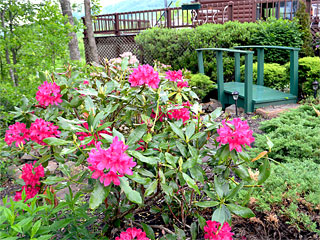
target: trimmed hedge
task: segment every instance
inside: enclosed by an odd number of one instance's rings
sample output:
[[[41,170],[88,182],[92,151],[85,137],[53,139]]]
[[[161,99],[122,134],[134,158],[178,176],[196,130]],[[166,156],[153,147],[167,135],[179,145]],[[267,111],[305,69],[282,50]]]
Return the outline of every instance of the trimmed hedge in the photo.
[[[151,56],[159,61],[170,65],[175,69],[187,68],[195,73],[198,71],[197,62],[197,57],[195,49],[199,48],[210,47],[230,48],[235,46],[246,45],[275,45],[295,47],[299,47],[302,45],[301,34],[299,31],[299,26],[296,21],[292,21],[280,19],[278,20],[271,18],[263,22],[250,23],[228,22],[224,24],[208,24],[202,25],[193,29],[176,29],[154,28],[144,31],[135,37],[136,43],[140,45],[145,56]],[[265,63],[271,62],[282,64],[289,61],[289,53],[278,50],[267,50],[265,56]],[[216,74],[215,53],[206,52],[204,55],[204,65],[206,75],[210,76],[212,80],[216,80]],[[224,57],[225,81],[233,80],[234,68],[234,61],[233,56]]]

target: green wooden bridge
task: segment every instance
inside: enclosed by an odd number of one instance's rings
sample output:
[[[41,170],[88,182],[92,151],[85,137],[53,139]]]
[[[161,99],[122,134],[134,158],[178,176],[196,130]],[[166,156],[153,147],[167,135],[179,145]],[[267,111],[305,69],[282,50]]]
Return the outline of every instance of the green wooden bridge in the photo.
[[[238,46],[233,49],[219,48],[206,48],[196,49],[198,57],[198,62],[199,72],[204,74],[203,55],[203,51],[216,51],[217,68],[218,100],[222,103],[223,110],[227,104],[232,104],[235,102],[232,96],[232,92],[237,91],[239,92],[238,106],[244,108],[246,112],[251,112],[260,107],[283,104],[296,103],[298,94],[298,58],[299,48],[276,46]],[[275,49],[290,50],[290,93],[286,93],[266,87],[264,85],[264,53],[265,49]],[[224,83],[223,68],[223,52],[234,53],[235,63],[235,82],[230,82]],[[257,49],[257,84],[253,85],[253,51],[246,51],[241,49]],[[243,84],[240,79],[240,54],[245,55],[245,80]]]

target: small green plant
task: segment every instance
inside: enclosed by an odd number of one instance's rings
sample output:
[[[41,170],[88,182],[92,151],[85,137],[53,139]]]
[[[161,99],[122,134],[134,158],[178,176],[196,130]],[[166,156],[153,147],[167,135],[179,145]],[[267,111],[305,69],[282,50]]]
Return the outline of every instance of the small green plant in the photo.
[[[317,208],[320,203],[320,190],[318,186],[320,185],[320,177],[319,173],[320,169],[320,165],[308,160],[301,160],[303,161],[281,164],[282,165],[272,164],[272,170],[271,177],[265,183],[263,189],[259,189],[251,195],[256,211],[269,212],[276,214],[278,219],[286,219],[287,223],[294,225],[298,229],[306,229],[312,232],[320,233],[318,214]],[[240,194],[240,199],[244,199],[244,195]]]
[[[202,99],[212,90],[214,89],[216,85],[211,81],[209,77],[203,74],[192,74],[189,80],[189,84],[191,88],[192,87],[195,93]]]
[[[272,151],[269,155],[269,157],[277,161],[284,162],[294,162],[299,163],[303,160],[310,160],[320,164],[320,150],[319,146],[320,140],[320,119],[318,116],[312,105],[304,105],[296,109],[284,113],[278,117],[261,123],[260,129],[264,131],[269,138],[272,139],[274,145]],[[267,143],[266,145],[265,135],[257,135],[255,144],[256,148],[252,149],[251,151],[256,153],[267,149]],[[320,110],[320,105],[316,105],[315,109]]]

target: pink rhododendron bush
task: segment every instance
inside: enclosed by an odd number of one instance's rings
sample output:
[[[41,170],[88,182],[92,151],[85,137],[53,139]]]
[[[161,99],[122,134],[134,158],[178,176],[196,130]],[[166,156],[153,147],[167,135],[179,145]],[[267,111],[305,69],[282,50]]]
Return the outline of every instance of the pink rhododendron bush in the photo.
[[[124,54],[121,58],[107,62],[104,66],[88,66],[83,69],[69,68],[56,74],[47,74],[32,103],[27,101],[14,112],[16,123],[10,126],[5,135],[5,140],[10,155],[18,157],[25,153],[37,159],[22,163],[21,187],[12,198],[4,198],[0,211],[0,238],[21,237],[25,239],[155,239],[156,235],[166,239],[184,239],[187,235],[195,239],[232,239],[232,215],[238,215],[246,218],[255,216],[251,210],[240,203],[234,202],[235,197],[240,190],[248,190],[248,200],[254,188],[260,187],[270,174],[270,166],[266,156],[267,152],[262,153],[254,159],[250,159],[245,149],[255,142],[247,123],[239,119],[227,119],[220,124],[215,119],[221,115],[221,108],[204,117],[196,95],[189,86],[183,70],[171,71],[161,64],[153,66],[138,64],[131,54]],[[254,176],[242,165],[251,161],[258,161],[260,165],[259,174]],[[58,167],[53,173],[46,168],[50,162],[56,163]],[[208,161],[201,160],[208,155]]]

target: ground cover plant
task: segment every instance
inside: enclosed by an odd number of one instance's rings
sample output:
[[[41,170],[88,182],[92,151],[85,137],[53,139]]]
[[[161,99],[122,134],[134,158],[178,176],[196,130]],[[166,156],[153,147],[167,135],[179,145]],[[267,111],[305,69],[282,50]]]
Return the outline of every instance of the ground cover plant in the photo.
[[[246,122],[238,118],[225,120],[220,124],[214,121],[221,113],[221,108],[203,118],[201,114],[201,106],[196,100],[197,96],[190,88],[181,71],[164,71],[161,66],[138,65],[136,58],[129,53],[124,53],[121,58],[112,60],[104,66],[94,66],[83,69],[75,69],[70,66],[63,72],[46,76],[46,81],[39,87],[35,97],[36,103],[30,103],[25,97],[23,105],[15,109],[15,122],[7,129],[5,137],[8,162],[24,153],[32,154],[37,160],[23,164],[20,183],[22,187],[15,195],[13,199],[5,198],[0,209],[1,238],[49,239],[53,237],[66,239],[97,238],[123,239],[138,236],[142,239],[155,239],[155,232],[162,235],[162,239],[184,239],[190,235],[194,240],[203,237],[210,239],[217,236],[231,239],[232,214],[244,217],[254,217],[253,213],[250,209],[235,202],[235,197],[241,189],[248,190],[261,185],[270,175],[270,164],[264,152],[254,159],[260,166],[260,173],[252,178],[243,164],[252,160],[244,149],[255,140]],[[58,174],[50,172],[44,169],[52,161],[58,163]],[[78,166],[84,167],[78,172],[74,173],[67,162],[73,162]],[[60,199],[56,196],[59,191],[68,188],[64,199]],[[211,137],[216,148],[209,148],[207,144]],[[202,212],[210,213],[211,219],[203,219]],[[82,186],[75,193],[73,189],[74,183]],[[208,155],[212,156],[207,162],[203,162],[202,158]],[[206,175],[203,167],[210,170],[211,174]],[[154,225],[153,216],[161,220]],[[145,212],[152,212],[151,216]]]

